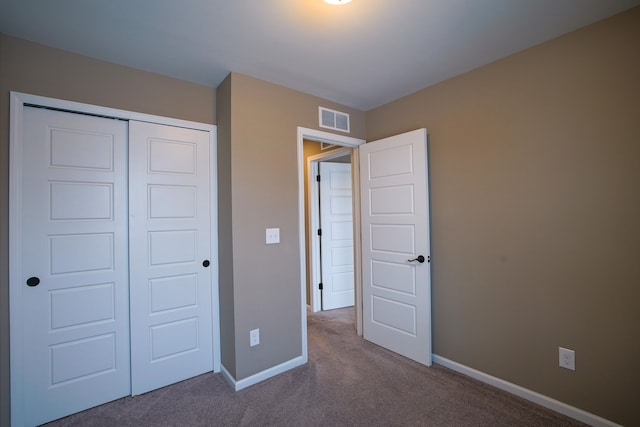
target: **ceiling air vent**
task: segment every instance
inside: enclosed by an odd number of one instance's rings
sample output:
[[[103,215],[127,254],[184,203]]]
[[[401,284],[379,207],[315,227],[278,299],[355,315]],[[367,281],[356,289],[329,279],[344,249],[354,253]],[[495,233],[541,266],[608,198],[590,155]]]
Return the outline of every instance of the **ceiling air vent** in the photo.
[[[350,133],[349,115],[345,113],[337,111],[322,107],[319,107],[319,127]]]

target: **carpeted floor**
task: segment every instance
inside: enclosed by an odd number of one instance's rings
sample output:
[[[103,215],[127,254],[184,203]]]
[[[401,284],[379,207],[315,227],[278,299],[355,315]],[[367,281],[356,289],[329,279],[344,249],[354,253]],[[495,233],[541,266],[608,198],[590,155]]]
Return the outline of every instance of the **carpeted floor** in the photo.
[[[585,425],[440,366],[426,367],[363,340],[354,333],[353,309],[341,309],[309,315],[308,324],[309,363],[236,393],[219,374],[207,374],[133,398],[125,398],[52,422],[49,426],[364,426],[581,426]]]

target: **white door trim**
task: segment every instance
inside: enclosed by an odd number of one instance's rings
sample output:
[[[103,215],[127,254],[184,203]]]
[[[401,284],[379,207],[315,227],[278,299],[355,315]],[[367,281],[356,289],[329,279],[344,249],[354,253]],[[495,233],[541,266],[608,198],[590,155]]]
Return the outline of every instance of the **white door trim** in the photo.
[[[304,167],[305,163],[303,145],[305,139],[353,148],[352,157],[352,174],[358,179],[357,169],[358,159],[358,147],[366,142],[365,140],[302,127],[297,127],[298,202],[298,211],[300,263],[301,309],[301,317],[302,347],[301,352],[304,364],[308,361],[307,341],[306,282],[305,243],[304,192]],[[355,189],[359,188],[359,182],[355,181],[354,186],[353,202],[354,206],[354,225],[355,233],[358,238],[354,238],[354,287],[356,295],[356,319],[358,335],[362,333],[361,322],[361,290],[359,231],[359,207],[360,201],[359,194]]]
[[[22,361],[24,353],[21,341],[23,330],[19,315],[13,307],[22,307],[22,263],[21,254],[22,248],[19,230],[22,226],[21,197],[20,190],[22,186],[20,171],[23,156],[21,143],[23,136],[23,119],[25,106],[37,106],[126,120],[134,120],[207,131],[210,135],[211,153],[210,158],[211,174],[211,242],[211,259],[215,260],[211,264],[212,304],[212,322],[214,337],[213,362],[214,372],[220,372],[220,331],[218,289],[217,207],[217,127],[213,125],[104,107],[11,91],[10,96],[10,106],[9,223],[9,279],[10,341],[11,389],[10,387],[12,425],[20,425],[24,423],[22,410],[24,385],[20,373],[24,368]]]
[[[321,310],[321,300],[320,291],[315,284],[319,283],[321,275],[320,239],[316,231],[319,227],[320,221],[319,217],[318,204],[319,195],[317,182],[314,177],[318,175],[318,163],[330,160],[347,155],[352,156],[353,150],[347,146],[343,148],[337,149],[307,157],[308,185],[307,191],[308,197],[309,225],[308,241],[309,243],[309,265],[311,281],[310,303],[312,312],[317,312]]]

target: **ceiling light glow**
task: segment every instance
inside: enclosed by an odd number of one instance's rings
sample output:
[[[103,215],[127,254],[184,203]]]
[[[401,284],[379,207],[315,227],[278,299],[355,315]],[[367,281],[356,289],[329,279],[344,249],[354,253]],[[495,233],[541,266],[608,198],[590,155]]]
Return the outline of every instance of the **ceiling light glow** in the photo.
[[[342,5],[350,2],[352,0],[324,0],[326,3],[334,5]]]

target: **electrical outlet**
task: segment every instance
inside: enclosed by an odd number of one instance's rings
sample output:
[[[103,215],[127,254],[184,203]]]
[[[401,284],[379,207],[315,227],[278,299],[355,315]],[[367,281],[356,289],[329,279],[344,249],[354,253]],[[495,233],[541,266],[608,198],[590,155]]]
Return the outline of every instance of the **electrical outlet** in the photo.
[[[575,351],[565,348],[559,347],[559,366],[563,368],[575,371]]]
[[[259,329],[255,329],[250,331],[250,346],[252,347],[260,344],[260,338]]]

